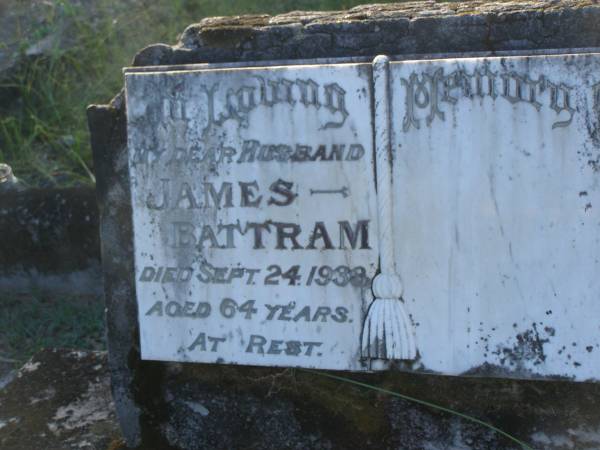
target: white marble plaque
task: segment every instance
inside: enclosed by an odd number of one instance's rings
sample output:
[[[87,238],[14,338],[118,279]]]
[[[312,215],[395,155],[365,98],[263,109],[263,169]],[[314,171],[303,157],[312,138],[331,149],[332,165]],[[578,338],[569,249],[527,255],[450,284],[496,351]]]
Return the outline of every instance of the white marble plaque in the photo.
[[[395,360],[405,369],[450,374],[531,377],[565,377],[579,381],[600,379],[600,58],[594,54],[552,56],[394,61],[383,55],[368,63],[232,68],[181,68],[171,71],[126,71],[129,165],[131,178],[137,291],[142,357],[148,359],[358,370],[387,368]]]
[[[142,355],[143,359],[360,370],[360,339],[364,314],[372,298],[371,284],[378,262],[377,216],[375,190],[371,104],[371,64],[341,64],[337,65],[126,73],[129,162],[132,192],[136,281]]]
[[[404,299],[414,324],[421,368],[448,374],[472,373],[520,376],[565,376],[579,381],[600,378],[600,130],[600,65],[598,55],[456,59],[390,63],[394,222],[396,239],[395,253],[396,267],[404,283]]]

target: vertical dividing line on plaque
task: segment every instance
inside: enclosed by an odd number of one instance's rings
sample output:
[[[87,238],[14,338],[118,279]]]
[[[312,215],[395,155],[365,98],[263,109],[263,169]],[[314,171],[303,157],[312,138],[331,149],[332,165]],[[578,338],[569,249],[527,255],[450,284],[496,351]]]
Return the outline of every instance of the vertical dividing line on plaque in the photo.
[[[381,54],[373,60],[375,152],[378,222],[378,234],[380,261],[379,273],[374,278],[372,287],[375,298],[369,307],[364,321],[361,342],[362,357],[372,365],[375,360],[414,360],[417,354],[412,323],[404,307],[402,282],[396,271],[394,252],[395,246],[394,239],[392,185],[392,174],[390,94],[390,58]]]

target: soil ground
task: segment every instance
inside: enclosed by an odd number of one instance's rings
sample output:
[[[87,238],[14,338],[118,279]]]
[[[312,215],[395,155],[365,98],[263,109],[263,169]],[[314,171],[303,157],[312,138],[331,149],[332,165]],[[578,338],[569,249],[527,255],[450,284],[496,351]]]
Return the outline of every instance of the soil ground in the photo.
[[[123,447],[111,396],[106,352],[56,349],[46,349],[35,354],[17,373],[15,379],[0,391],[0,449],[21,450],[43,449],[48,450],[115,450]]]
[[[113,450],[119,447],[119,433],[110,392],[104,340],[103,299],[98,296],[52,296],[36,293],[24,295],[0,295],[0,449],[21,450],[41,449],[56,450],[82,449],[87,450]],[[54,348],[69,347],[78,350],[50,349]]]

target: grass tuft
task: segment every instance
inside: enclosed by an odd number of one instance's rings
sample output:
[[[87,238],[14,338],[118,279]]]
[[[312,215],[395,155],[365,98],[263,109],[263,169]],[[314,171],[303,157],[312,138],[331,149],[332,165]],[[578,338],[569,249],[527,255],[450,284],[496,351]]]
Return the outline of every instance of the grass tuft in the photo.
[[[22,63],[9,79],[0,80],[0,161],[11,165],[16,176],[27,185],[41,187],[87,185],[95,183],[85,112],[85,107],[92,103],[106,103],[122,86],[121,68],[128,65],[137,51],[147,45],[159,42],[175,43],[178,35],[190,24],[210,16],[268,13],[274,14],[297,10],[330,10],[347,9],[362,2],[354,0],[197,0],[160,0],[152,2],[145,0],[100,0],[89,3],[90,7],[77,0],[59,0],[47,4],[42,17],[36,18],[35,27],[24,26],[34,20],[25,3],[17,17],[24,22],[17,30],[33,29],[13,38],[19,41],[18,49]],[[46,49],[39,56],[24,57],[40,48]]]
[[[0,298],[0,355],[3,360],[14,360],[18,366],[25,362],[35,353],[45,347],[72,348],[88,350],[101,350],[105,348],[104,339],[104,306],[102,300],[95,297],[67,297],[59,298],[33,294],[4,298]]]

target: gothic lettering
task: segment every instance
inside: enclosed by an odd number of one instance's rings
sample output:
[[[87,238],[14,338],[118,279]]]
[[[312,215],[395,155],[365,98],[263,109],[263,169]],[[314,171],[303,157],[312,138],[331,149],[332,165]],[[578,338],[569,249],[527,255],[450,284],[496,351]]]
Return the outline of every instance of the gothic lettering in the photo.
[[[444,121],[446,117],[441,104],[455,105],[460,99],[487,98],[494,100],[498,97],[512,104],[524,104],[532,106],[538,112],[544,107],[555,111],[557,119],[552,125],[552,129],[568,126],[572,121],[575,110],[571,104],[571,92],[573,88],[563,83],[554,83],[543,75],[533,80],[529,75],[510,71],[499,73],[491,71],[485,62],[482,67],[475,68],[471,74],[460,68],[446,75],[443,68],[436,68],[433,73],[425,72],[418,74],[414,72],[407,78],[401,78],[400,82],[405,96],[405,113],[402,124],[403,131],[407,132],[412,128],[419,129],[423,116],[428,126],[437,119]]]

